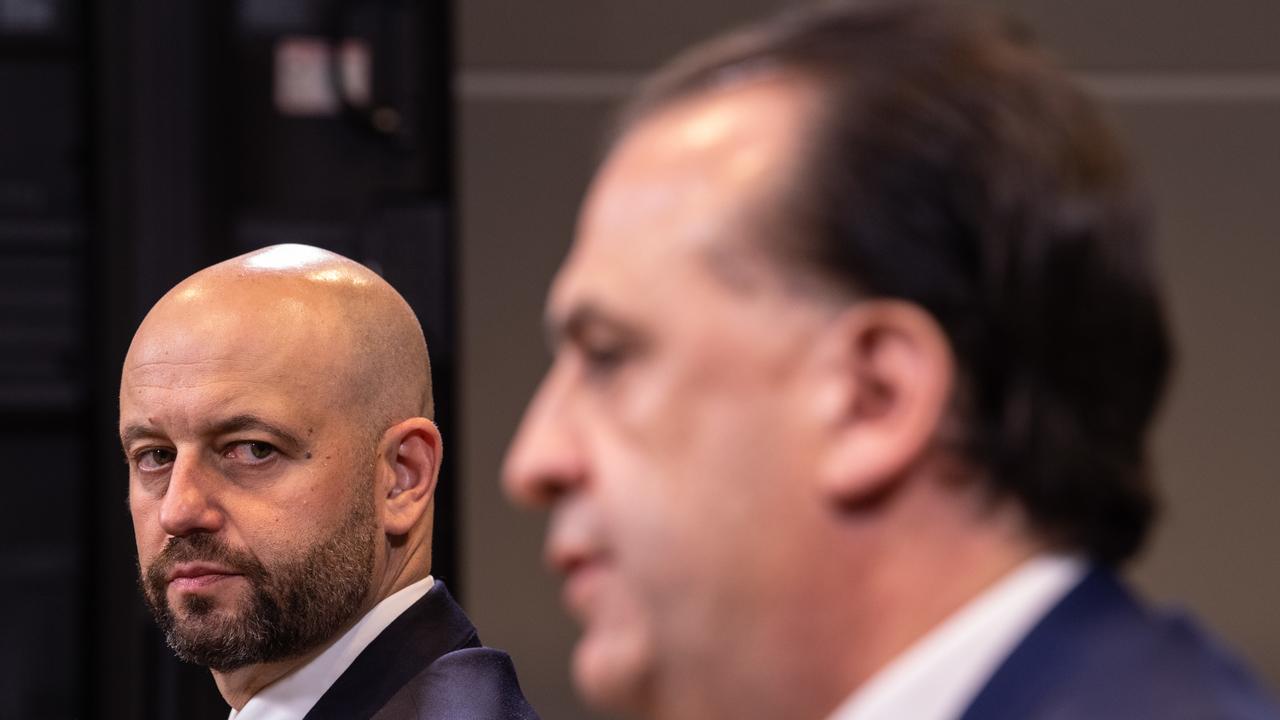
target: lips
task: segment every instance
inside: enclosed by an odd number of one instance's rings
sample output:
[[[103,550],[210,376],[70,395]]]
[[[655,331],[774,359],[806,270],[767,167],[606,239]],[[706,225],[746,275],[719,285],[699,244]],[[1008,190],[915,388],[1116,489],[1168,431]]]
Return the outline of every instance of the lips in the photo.
[[[225,566],[211,563],[191,562],[177,564],[167,573],[166,578],[169,586],[184,590],[195,590],[208,587],[227,579],[241,575],[234,570]]]
[[[582,619],[595,604],[606,574],[607,564],[600,557],[577,562],[564,572],[564,581],[562,591],[562,601],[570,612]]]
[[[569,533],[560,533],[550,538],[545,549],[546,564],[563,578],[562,602],[571,613],[581,618],[593,604],[593,598],[599,593],[599,587],[608,564],[608,554],[594,542],[575,542],[568,537]]]

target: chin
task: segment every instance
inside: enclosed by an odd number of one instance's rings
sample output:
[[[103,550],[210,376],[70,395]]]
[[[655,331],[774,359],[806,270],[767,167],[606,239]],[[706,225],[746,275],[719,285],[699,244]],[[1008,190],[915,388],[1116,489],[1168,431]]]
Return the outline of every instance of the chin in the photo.
[[[579,695],[586,704],[599,711],[631,715],[644,714],[652,704],[652,659],[648,644],[637,638],[610,636],[603,633],[587,631],[574,649],[572,664],[573,681]]]
[[[184,592],[170,591],[166,597],[169,611],[179,618],[200,620],[206,618],[237,614],[245,602],[244,594],[240,592],[209,591],[197,592]]]

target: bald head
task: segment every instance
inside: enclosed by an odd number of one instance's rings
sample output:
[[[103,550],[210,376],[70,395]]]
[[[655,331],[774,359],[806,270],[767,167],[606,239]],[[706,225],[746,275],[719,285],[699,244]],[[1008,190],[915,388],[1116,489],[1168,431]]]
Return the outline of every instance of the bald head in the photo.
[[[130,472],[129,498],[146,598],[172,647],[184,658],[212,668],[228,701],[253,694],[258,669],[305,656],[385,597],[429,576],[435,486],[441,455],[439,432],[427,417],[432,413],[427,348],[418,320],[400,295],[368,268],[329,252],[300,245],[281,245],[253,252],[202,270],[177,285],[152,308],[135,335],[124,364],[120,389],[120,435]]]
[[[368,268],[337,254],[305,245],[277,245],[236,257],[197,272],[174,287],[152,308],[136,334],[125,362],[125,370],[158,362],[183,361],[177,356],[194,349],[205,356],[216,354],[228,361],[270,369],[291,376],[319,399],[358,416],[371,434],[380,434],[385,428],[408,417],[434,415],[428,355],[423,332],[411,308],[391,286]]]

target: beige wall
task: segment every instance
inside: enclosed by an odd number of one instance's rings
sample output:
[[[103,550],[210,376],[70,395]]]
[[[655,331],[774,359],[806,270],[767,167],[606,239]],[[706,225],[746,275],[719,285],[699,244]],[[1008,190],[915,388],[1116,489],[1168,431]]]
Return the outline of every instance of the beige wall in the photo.
[[[1275,327],[1280,298],[1280,94],[1280,5],[1269,0],[1200,0],[1181,4],[1156,0],[997,0],[1023,14],[1108,105],[1147,175],[1162,229],[1161,257],[1182,352],[1177,382],[1161,421],[1156,445],[1166,504],[1164,523],[1134,576],[1151,596],[1191,607],[1259,666],[1274,687],[1280,687],[1280,578],[1275,557],[1280,545],[1280,481],[1269,451],[1280,446],[1280,334]],[[575,631],[557,607],[557,583],[543,572],[540,560],[542,519],[508,509],[496,481],[506,443],[546,362],[539,325],[543,293],[569,241],[576,204],[593,167],[608,110],[636,77],[693,40],[781,4],[764,0],[650,0],[646,2],[460,0],[458,5],[463,334],[463,447],[452,449],[464,464],[464,562],[467,603],[486,641],[513,653],[527,692],[546,718],[592,718],[577,705],[567,682],[567,658]]]

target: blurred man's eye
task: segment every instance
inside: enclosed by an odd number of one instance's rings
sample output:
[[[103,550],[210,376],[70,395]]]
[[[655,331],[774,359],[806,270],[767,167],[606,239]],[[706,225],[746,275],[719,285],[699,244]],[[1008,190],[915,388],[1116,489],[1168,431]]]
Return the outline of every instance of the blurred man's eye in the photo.
[[[588,374],[604,374],[614,371],[626,360],[627,350],[622,344],[614,344],[595,346],[585,346],[581,348],[580,352]]]
[[[582,364],[584,374],[593,379],[605,379],[620,370],[627,364],[633,361],[641,347],[634,335],[603,324],[585,324],[570,340],[570,347]]]

